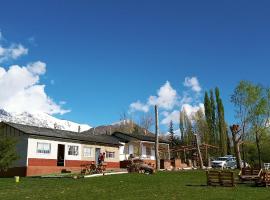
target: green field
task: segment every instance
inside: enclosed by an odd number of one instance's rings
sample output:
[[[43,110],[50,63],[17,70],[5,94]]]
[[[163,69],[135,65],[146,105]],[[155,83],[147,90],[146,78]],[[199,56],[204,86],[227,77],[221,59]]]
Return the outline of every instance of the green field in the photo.
[[[67,200],[112,199],[153,199],[157,200],[162,199],[179,199],[228,199],[243,200],[254,199],[270,199],[270,188],[256,187],[252,184],[240,184],[233,188],[211,187],[206,187],[205,172],[196,171],[191,172],[164,172],[153,175],[131,174],[116,175],[92,178],[75,180],[73,179],[51,179],[29,178],[23,178],[20,183],[16,184],[13,179],[0,179],[0,199],[3,200],[29,199],[33,200],[38,199],[50,199],[54,200],[59,199]]]

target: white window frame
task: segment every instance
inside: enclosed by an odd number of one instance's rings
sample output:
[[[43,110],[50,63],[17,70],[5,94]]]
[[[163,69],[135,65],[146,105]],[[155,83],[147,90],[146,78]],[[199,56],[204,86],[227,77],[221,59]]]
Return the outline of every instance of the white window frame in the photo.
[[[83,156],[86,157],[93,157],[93,148],[91,147],[84,147],[83,150]],[[87,149],[91,151],[90,152],[86,152],[85,150]]]
[[[146,146],[145,151],[147,157],[152,156],[152,147]]]
[[[75,145],[68,145],[68,155],[71,156],[79,156],[79,146]],[[72,148],[74,149],[71,149]]]
[[[115,157],[115,152],[110,151],[106,151],[106,158],[110,159],[114,159]]]
[[[51,143],[43,142],[37,142],[37,146],[36,151],[38,154],[50,154],[51,152]],[[44,148],[47,146],[49,148]]]

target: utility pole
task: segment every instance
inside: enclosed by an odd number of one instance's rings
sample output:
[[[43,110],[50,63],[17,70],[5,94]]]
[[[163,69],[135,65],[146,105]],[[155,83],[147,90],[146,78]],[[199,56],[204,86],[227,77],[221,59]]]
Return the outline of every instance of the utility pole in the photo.
[[[194,134],[196,142],[197,152],[199,157],[200,167],[202,170],[203,168],[203,162],[201,153],[200,149],[200,145],[199,144],[197,134]]]
[[[158,111],[158,107],[159,106],[155,105],[155,138],[156,136],[155,140],[156,138],[155,143],[155,152],[156,166],[156,170],[158,171],[160,170],[160,166],[159,151],[159,122]]]

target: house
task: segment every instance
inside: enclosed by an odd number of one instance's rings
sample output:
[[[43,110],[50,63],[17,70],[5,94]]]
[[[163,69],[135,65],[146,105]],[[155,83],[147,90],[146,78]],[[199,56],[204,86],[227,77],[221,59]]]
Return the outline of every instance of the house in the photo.
[[[139,158],[143,160],[147,164],[151,164],[149,165],[155,166],[156,163],[155,158],[155,137],[153,136],[145,135],[131,134],[127,134],[119,132],[116,132],[112,134],[112,135],[119,140],[122,144],[119,149],[119,156],[121,169],[126,167],[127,160],[131,157]],[[159,152],[160,158],[162,161],[166,160],[170,160],[170,153],[169,142],[165,140],[161,139],[159,139]]]
[[[15,138],[17,142],[16,147],[20,158],[14,164],[5,174],[0,174],[2,176],[12,176],[16,175],[21,176],[32,176],[56,173],[59,173],[63,170],[71,171],[73,172],[82,170],[80,165],[93,162],[96,162],[99,154],[100,153],[106,152],[105,163],[107,163],[107,168],[120,168],[119,157],[119,140],[115,137],[104,135],[91,135],[54,129],[37,127],[6,122],[0,122],[0,137],[11,137]]]

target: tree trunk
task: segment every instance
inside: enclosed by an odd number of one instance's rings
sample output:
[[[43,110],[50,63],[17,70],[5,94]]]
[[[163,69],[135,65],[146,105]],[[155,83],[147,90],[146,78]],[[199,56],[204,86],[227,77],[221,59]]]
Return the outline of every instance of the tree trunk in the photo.
[[[258,133],[257,131],[256,133],[256,143],[258,156],[259,162],[259,167],[262,168],[261,152],[261,151],[259,138]]]
[[[198,142],[197,134],[195,134],[196,144],[198,156],[199,156],[200,168],[203,169],[203,162],[201,153],[200,148],[200,146]]]
[[[236,158],[237,166],[238,169],[241,169],[241,159],[240,146],[238,140],[237,142],[236,134],[234,133],[232,133],[234,146],[234,150]]]

